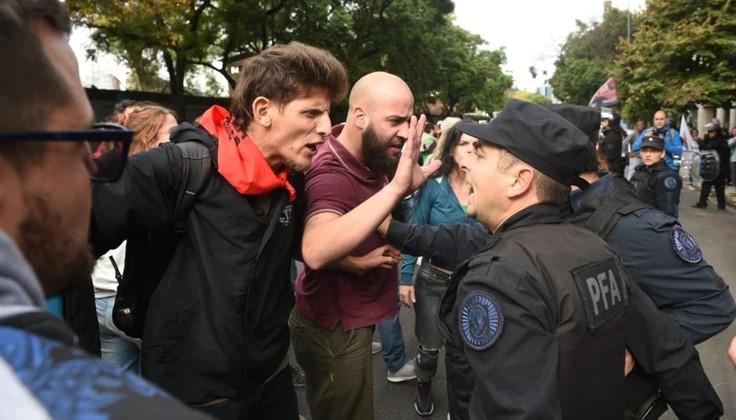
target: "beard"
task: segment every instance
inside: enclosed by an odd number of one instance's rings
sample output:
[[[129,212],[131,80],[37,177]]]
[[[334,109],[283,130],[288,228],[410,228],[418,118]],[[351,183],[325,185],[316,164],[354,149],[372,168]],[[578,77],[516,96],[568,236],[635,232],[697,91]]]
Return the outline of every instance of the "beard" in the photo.
[[[92,270],[96,261],[90,246],[85,242],[77,244],[63,224],[61,216],[51,208],[47,199],[43,196],[32,194],[26,194],[25,199],[27,212],[25,218],[20,224],[18,246],[33,269],[39,280],[47,297],[53,296],[75,286],[90,282]]]
[[[382,141],[370,124],[369,124],[362,133],[362,149],[366,167],[378,176],[384,175],[391,179],[395,173],[400,157],[395,158],[388,153],[391,145],[391,141]]]

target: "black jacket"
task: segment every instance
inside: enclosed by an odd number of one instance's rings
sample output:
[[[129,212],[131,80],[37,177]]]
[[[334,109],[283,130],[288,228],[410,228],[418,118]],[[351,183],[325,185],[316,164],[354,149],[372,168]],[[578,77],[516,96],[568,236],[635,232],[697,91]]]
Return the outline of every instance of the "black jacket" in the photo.
[[[669,168],[664,159],[650,167],[642,164],[636,167],[631,182],[634,186],[640,200],[662,212],[675,218],[679,218],[679,208],[680,194],[682,186],[682,180],[677,172]]]
[[[620,160],[622,153],[622,145],[623,139],[621,133],[621,129],[617,127],[609,128],[603,131],[604,137],[601,146],[601,152],[609,163],[613,162],[618,163]]]
[[[718,178],[727,179],[730,173],[730,160],[731,150],[728,145],[728,141],[719,134],[712,138],[706,136],[703,140],[703,145],[700,150],[713,150],[717,152],[719,157],[719,173]]]
[[[440,322],[447,326],[446,339],[464,347],[464,352],[472,367],[476,382],[470,405],[471,418],[519,419],[523,418],[574,419],[621,419],[624,379],[621,373],[626,334],[626,316],[630,298],[627,276],[620,261],[601,239],[591,232],[562,222],[557,206],[537,205],[521,211],[507,220],[498,232],[491,236],[486,247],[456,270],[441,304]]]
[[[710,418],[722,412],[722,406],[707,378],[689,337],[696,342],[703,341],[727,327],[736,315],[733,299],[723,281],[704,260],[694,264],[683,261],[675,251],[670,239],[671,233],[680,225],[674,219],[642,204],[641,209],[619,219],[610,233],[603,236],[612,248],[622,255],[626,268],[636,281],[631,283],[633,305],[629,310],[627,342],[640,367],[647,374],[656,376],[668,402],[678,413],[695,418]],[[386,236],[389,242],[406,252],[430,255],[447,263],[457,265],[480,249],[485,242],[493,238],[483,225],[409,225],[392,221]],[[605,199],[618,198],[623,194],[634,195],[633,188],[622,177],[610,174],[593,183],[590,188],[571,197],[575,216],[569,219],[583,227]],[[631,247],[631,238],[636,236],[645,242],[645,246]],[[652,264],[651,249],[660,249],[656,264]],[[659,311],[640,291],[639,285],[659,307]],[[675,321],[682,329],[677,328],[669,319]],[[641,232],[650,232],[642,237]]]
[[[289,203],[286,188],[271,192],[271,211],[264,211],[256,197],[242,196],[216,171],[217,141],[199,126],[182,123],[172,135],[172,141],[194,137],[210,148],[214,167],[209,181],[199,193],[188,219],[187,228],[158,287],[153,295],[148,310],[143,337],[142,358],[143,375],[187,403],[198,404],[224,398],[237,398],[250,392],[265,382],[283,365],[289,344],[288,315],[294,303],[293,291],[290,282],[290,260],[301,231],[303,204],[303,174],[293,174],[290,179],[297,192],[297,202]],[[98,252],[114,247],[124,239],[127,231],[170,229],[182,173],[182,157],[180,149],[174,143],[132,157],[120,182],[95,189],[92,230],[93,242]]]

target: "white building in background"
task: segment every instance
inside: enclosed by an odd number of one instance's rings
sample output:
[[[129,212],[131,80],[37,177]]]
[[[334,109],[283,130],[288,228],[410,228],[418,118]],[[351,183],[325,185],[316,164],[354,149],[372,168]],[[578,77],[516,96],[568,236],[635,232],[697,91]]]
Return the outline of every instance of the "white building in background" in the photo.
[[[553,89],[550,85],[546,84],[544,86],[535,88],[535,92],[536,94],[547,97],[551,100],[556,101],[553,94]]]
[[[94,70],[87,73],[86,76],[82,82],[83,86],[92,88],[111,90],[121,90],[121,81],[117,77],[110,73],[103,70]]]

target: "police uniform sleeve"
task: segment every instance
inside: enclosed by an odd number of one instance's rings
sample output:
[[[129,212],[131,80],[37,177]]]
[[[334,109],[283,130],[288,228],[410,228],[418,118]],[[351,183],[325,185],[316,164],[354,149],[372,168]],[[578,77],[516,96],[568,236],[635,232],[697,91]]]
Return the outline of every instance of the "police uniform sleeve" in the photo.
[[[678,206],[682,184],[681,178],[673,172],[666,171],[657,175],[655,181],[654,189],[656,208],[664,213],[676,218],[679,216]]]
[[[135,155],[129,158],[124,172],[120,180],[114,183],[95,184],[93,191],[93,202],[90,241],[98,255],[116,247],[126,238],[128,225],[154,230],[164,228],[171,224],[179,187],[182,177],[182,152],[174,143],[168,143],[163,146]]]
[[[419,199],[410,219],[411,224],[425,224],[429,222],[431,208],[437,196],[437,188],[434,186],[439,184],[433,179],[429,179],[426,184],[422,187]],[[423,254],[404,253],[401,267],[400,280],[400,285],[413,285],[413,275],[418,256],[422,256]]]
[[[658,310],[651,301],[634,282],[629,282],[631,292],[629,308],[627,316],[627,345],[636,362],[636,367],[655,377],[665,399],[677,414],[678,418],[705,419],[719,418],[723,413],[722,404],[706,375],[693,344],[679,327]]]
[[[621,257],[625,267],[630,276],[659,309],[684,330],[690,339],[697,344],[717,334],[729,326],[736,316],[736,304],[725,282],[705,260],[703,254],[694,237],[677,223],[673,218],[653,209],[643,209],[622,218],[607,236],[606,241]]]
[[[443,267],[453,268],[482,248],[491,233],[481,224],[444,224],[435,226],[408,224],[395,221],[391,221],[385,237],[389,243],[398,248],[403,252],[414,255],[423,255],[433,259],[436,264]]]
[[[536,281],[527,274],[509,263],[495,257],[483,255],[476,257],[468,263],[468,270],[459,283],[455,306],[454,335],[456,343],[462,340],[464,352],[472,368],[476,382],[470,407],[471,418],[516,419],[540,418],[562,419],[558,372],[559,346],[554,333],[557,319],[556,306],[550,294]]]

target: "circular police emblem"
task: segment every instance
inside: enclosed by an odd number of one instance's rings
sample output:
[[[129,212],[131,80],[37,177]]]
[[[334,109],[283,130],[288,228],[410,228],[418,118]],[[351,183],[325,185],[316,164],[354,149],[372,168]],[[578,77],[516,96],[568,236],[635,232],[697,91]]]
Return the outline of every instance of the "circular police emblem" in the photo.
[[[692,235],[685,231],[681,226],[677,225],[672,228],[671,233],[671,241],[673,245],[673,248],[677,255],[683,260],[690,263],[697,263],[701,261],[703,256],[702,252]]]
[[[468,346],[476,350],[483,350],[490,347],[498,338],[502,332],[504,319],[500,307],[495,298],[489,294],[482,292],[474,292],[465,297],[459,316],[459,323],[461,330],[463,340]]]
[[[675,189],[677,185],[677,180],[672,176],[665,178],[664,183],[665,187],[669,189]]]

